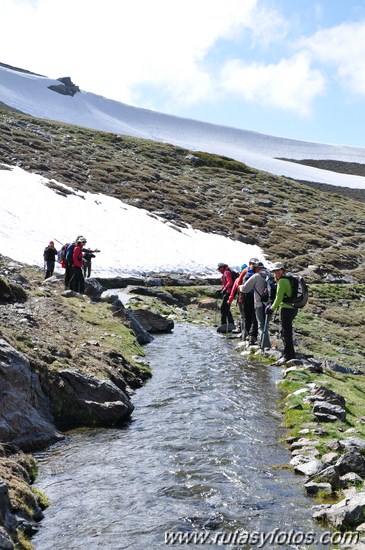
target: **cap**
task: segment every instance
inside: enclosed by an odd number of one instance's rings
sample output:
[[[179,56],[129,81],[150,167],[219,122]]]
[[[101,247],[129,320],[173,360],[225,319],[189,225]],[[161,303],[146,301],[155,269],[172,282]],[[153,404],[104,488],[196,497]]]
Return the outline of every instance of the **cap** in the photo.
[[[263,262],[259,261],[257,261],[254,263],[254,267],[264,267],[264,266]]]
[[[249,264],[255,264],[259,262],[260,261],[256,258],[252,258],[249,260]]]
[[[54,241],[50,241],[49,243],[50,245],[54,245]]]
[[[246,265],[245,263],[241,265],[240,270],[241,271],[243,271],[246,267],[247,269],[247,263]]]
[[[85,237],[81,236],[80,236],[77,241],[78,242],[82,243],[86,243],[87,241]]]
[[[271,268],[271,271],[277,271],[275,270],[285,269],[284,264],[280,262],[277,262],[273,264]]]
[[[228,264],[221,262],[219,263],[218,264],[217,269],[224,268],[228,267]]]

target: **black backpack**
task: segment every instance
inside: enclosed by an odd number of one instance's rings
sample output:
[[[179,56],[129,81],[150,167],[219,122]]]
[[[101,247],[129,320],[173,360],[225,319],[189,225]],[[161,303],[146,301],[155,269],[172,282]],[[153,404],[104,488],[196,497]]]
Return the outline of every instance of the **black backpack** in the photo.
[[[230,267],[229,268],[229,269],[232,275],[233,283],[239,276],[241,274]]]
[[[309,295],[308,287],[303,277],[299,275],[290,274],[283,276],[290,281],[292,289],[292,297],[284,297],[283,302],[291,305],[296,308],[303,308],[307,304]]]

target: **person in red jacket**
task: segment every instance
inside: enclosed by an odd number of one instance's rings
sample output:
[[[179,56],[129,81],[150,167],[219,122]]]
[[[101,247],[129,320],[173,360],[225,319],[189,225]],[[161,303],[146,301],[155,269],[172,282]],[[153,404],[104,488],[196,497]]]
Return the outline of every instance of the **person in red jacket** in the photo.
[[[73,251],[73,259],[72,266],[73,270],[72,285],[72,290],[81,294],[84,294],[85,282],[84,284],[83,265],[83,248],[87,241],[85,237],[80,236],[77,240],[76,245]]]
[[[228,298],[228,304],[231,305],[236,295],[237,295],[237,302],[239,310],[240,316],[240,327],[242,334],[242,338],[245,338],[246,334],[245,333],[245,323],[244,300],[244,296],[238,289],[238,285],[242,285],[243,279],[247,272],[247,264],[242,264],[239,277],[234,281],[231,292]]]
[[[228,265],[228,264],[222,262],[218,264],[217,270],[222,274],[221,281],[221,289],[217,291],[217,296],[222,298],[222,303],[220,308],[221,316],[221,326],[217,328],[217,332],[230,332],[235,329],[235,325],[228,301],[234,283],[232,273]]]

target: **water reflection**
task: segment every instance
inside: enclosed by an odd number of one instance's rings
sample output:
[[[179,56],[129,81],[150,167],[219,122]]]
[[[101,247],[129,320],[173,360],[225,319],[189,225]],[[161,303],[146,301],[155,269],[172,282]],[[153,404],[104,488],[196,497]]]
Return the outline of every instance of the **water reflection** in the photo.
[[[52,503],[33,542],[36,550],[106,549],[111,550],[148,548],[153,550],[165,547],[164,532],[173,530],[188,532],[203,529],[213,533],[241,530],[319,530],[311,521],[312,501],[304,495],[301,480],[282,468],[290,459],[289,453],[278,441],[283,434],[275,404],[279,396],[275,381],[280,371],[272,367],[250,364],[235,352],[233,341],[217,336],[214,330],[190,325],[177,325],[173,334],[158,337],[146,347],[147,357],[153,369],[153,378],[133,396],[135,409],[131,423],[122,430],[96,430],[81,434],[73,433],[68,440],[40,457],[41,465],[37,486],[45,492]],[[237,544],[205,544],[204,548],[237,548]],[[276,548],[296,548],[289,545],[281,545]]]

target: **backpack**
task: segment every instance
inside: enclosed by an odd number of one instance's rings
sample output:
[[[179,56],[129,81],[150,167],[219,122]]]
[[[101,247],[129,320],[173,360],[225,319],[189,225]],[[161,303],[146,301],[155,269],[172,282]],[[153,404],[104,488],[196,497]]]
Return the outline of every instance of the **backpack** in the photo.
[[[308,291],[308,287],[303,277],[299,275],[290,275],[283,276],[290,281],[292,289],[292,296],[290,297],[285,296],[283,302],[289,304],[290,304],[296,308],[303,308],[307,304],[309,295]]]
[[[263,306],[270,305],[274,302],[276,296],[277,284],[273,275],[270,271],[264,275],[265,277],[265,287],[263,293],[261,294],[255,289],[259,295],[261,299]]]
[[[230,271],[232,276],[233,282],[239,277],[240,273],[229,267],[229,271]]]
[[[65,257],[67,249],[69,245],[69,243],[65,243],[61,248],[58,253],[58,262],[60,263],[63,261],[65,261]]]
[[[72,243],[68,245],[65,256],[65,259],[71,266],[73,262],[73,252],[75,247],[75,243]]]

